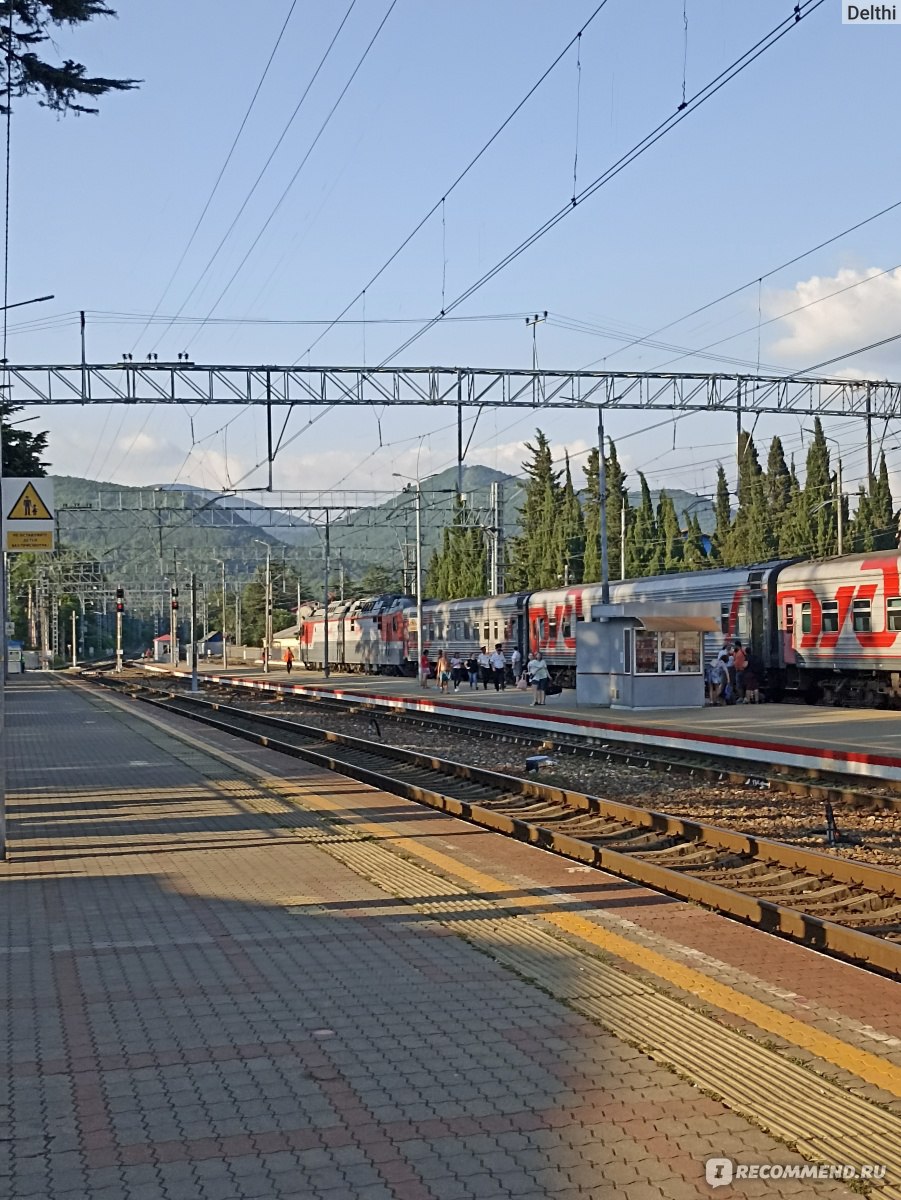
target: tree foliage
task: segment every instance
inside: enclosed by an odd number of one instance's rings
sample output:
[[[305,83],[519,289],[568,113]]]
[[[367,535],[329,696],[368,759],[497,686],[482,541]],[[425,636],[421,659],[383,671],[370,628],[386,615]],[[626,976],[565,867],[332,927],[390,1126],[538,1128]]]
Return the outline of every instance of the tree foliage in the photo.
[[[90,102],[112,91],[126,91],[135,88],[139,80],[89,76],[84,65],[71,59],[51,63],[44,55],[45,48],[54,46],[57,31],[65,27],[76,27],[102,16],[114,17],[117,13],[100,0],[1,0],[0,5],[0,37],[10,74],[9,82],[5,68],[0,89],[0,111],[7,113],[11,98],[37,94],[39,105],[60,113],[94,113],[98,111]]]
[[[46,432],[32,433],[14,419],[22,408],[0,400],[0,439],[2,439],[2,472],[3,476],[32,477],[45,476],[47,464],[41,459],[46,449],[48,436]]]

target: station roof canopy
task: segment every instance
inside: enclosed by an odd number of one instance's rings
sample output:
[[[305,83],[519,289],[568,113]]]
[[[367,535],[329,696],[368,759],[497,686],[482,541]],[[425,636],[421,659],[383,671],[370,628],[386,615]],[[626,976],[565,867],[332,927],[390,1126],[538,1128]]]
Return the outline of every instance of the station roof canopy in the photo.
[[[657,632],[691,632],[718,633],[722,630],[719,605],[712,603],[666,603],[654,602],[653,607],[646,602],[632,601],[618,604],[593,604],[590,611],[591,619],[597,621],[625,620],[634,622],[636,628]]]
[[[645,615],[635,618],[641,628],[651,631],[684,632],[688,631],[707,632],[720,632],[720,622],[716,618],[704,616],[691,616],[669,615],[664,612]]]

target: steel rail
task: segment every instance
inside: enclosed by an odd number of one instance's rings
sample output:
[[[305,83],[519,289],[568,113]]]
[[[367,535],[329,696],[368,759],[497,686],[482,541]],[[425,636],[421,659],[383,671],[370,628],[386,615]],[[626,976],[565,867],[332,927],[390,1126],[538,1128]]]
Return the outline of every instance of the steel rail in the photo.
[[[136,698],[255,743],[352,778],[672,896],[700,904],[770,932],[901,978],[901,873],[833,857],[633,805],[600,798],[329,731],[191,696],[160,697],[137,694]],[[802,900],[804,908],[786,902],[786,898]],[[271,730],[296,740],[272,737]]]
[[[452,730],[483,739],[496,739],[523,746],[548,747],[548,752],[581,755],[593,760],[605,761],[741,787],[784,793],[861,810],[901,810],[901,784],[879,779],[876,792],[856,785],[860,777],[814,767],[806,768],[754,763],[752,770],[737,770],[735,759],[700,750],[640,746],[606,731],[602,736],[549,730],[545,736],[533,731],[518,734],[508,724],[482,719],[475,721],[461,708],[459,716],[381,707],[362,698],[313,696],[296,691],[293,684],[288,691],[278,683],[237,679],[228,683],[219,678],[202,683],[235,691],[268,692],[313,709],[330,709],[348,714],[365,713],[426,728],[430,726]]]

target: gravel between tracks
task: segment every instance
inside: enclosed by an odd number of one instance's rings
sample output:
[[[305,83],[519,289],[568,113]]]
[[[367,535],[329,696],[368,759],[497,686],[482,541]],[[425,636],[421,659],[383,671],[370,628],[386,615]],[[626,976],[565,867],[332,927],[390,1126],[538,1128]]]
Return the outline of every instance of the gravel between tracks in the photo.
[[[901,812],[886,810],[836,809],[836,819],[843,841],[833,849],[826,846],[824,806],[812,798],[774,791],[705,781],[694,783],[679,774],[598,761],[568,753],[557,758],[553,767],[542,769],[541,781],[609,799],[635,803],[674,815],[765,837],[848,859],[901,869]],[[525,758],[535,750],[495,737],[479,737],[441,727],[420,726],[398,715],[375,713],[382,742],[521,777],[525,775]],[[317,710],[316,705],[287,698],[265,698],[228,688],[206,686],[203,696],[250,710],[274,714],[304,724],[362,738],[372,738],[372,715],[330,709]]]

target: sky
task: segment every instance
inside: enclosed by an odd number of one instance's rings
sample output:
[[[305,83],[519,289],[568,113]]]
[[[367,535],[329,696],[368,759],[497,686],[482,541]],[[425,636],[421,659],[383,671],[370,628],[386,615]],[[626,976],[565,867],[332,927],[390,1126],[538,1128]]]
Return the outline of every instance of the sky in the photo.
[[[792,11],[788,0],[609,0],[460,184],[452,183],[591,17],[599,0],[459,0],[451,6],[428,0],[195,0],[113,1],[119,16],[57,33],[55,51],[85,63],[90,73],[140,79],[139,89],[102,98],[98,115],[60,118],[30,101],[17,101],[11,126],[10,301],[53,292],[53,302],[9,313],[8,358],[19,363],[76,363],[80,354],[78,310],[87,311],[86,356],[95,363],[188,353],[196,363],[531,366],[534,342],[526,314],[549,312],[534,334],[539,366],[565,368],[796,371],[897,332],[901,301],[901,206],[760,282],[773,268],[901,200],[901,163],[893,121],[899,109],[901,27],[842,25],[839,0],[830,0],[462,305],[397,357],[396,349],[571,198],[630,148],[709,81]],[[265,426],[261,408],[28,408],[32,429],[48,429],[51,472],[131,485],[185,483],[218,489],[264,484]],[[275,462],[274,485],[281,490],[396,489],[395,473],[424,477],[455,462],[456,436],[452,409],[335,409],[294,439]],[[735,417],[609,413],[606,426],[635,485],[640,469],[654,485],[711,494],[720,460],[734,479]],[[478,420],[467,459],[518,474],[536,426],[572,457],[576,481],[595,432],[593,414],[491,410]],[[853,491],[865,472],[862,425],[834,418],[825,430],[842,447],[845,486]],[[842,362],[842,375],[901,379],[901,342]],[[761,418],[753,432],[763,451],[776,432],[801,465],[809,435],[801,418]],[[436,212],[339,324],[327,328],[435,205]],[[874,431],[901,492],[901,452],[894,429]],[[281,39],[220,182],[215,185],[281,32]],[[688,320],[678,319],[750,280],[750,288]],[[299,408],[286,429],[290,438],[316,413]],[[631,342],[662,327],[657,346]]]

